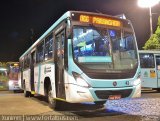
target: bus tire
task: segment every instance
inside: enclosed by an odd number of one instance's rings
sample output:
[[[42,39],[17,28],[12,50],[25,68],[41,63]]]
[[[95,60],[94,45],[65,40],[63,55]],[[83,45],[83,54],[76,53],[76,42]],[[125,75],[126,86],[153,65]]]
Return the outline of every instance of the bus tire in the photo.
[[[34,94],[31,94],[31,91],[30,93],[30,97],[34,97]]]
[[[95,105],[100,106],[105,106],[103,105],[107,102],[105,101],[99,101],[95,102]]]
[[[160,88],[155,89],[158,91],[156,92],[160,92]]]
[[[48,96],[47,94],[47,100],[49,104],[49,107],[56,110],[60,110],[61,104],[61,102],[60,101],[53,98],[51,84],[48,89],[48,94],[47,92]]]
[[[26,88],[24,84],[24,97],[30,97],[30,94],[32,94],[28,91],[26,91]]]
[[[17,90],[13,90],[14,93],[17,93]]]
[[[30,97],[30,92],[25,90],[24,91],[24,96],[26,97]]]

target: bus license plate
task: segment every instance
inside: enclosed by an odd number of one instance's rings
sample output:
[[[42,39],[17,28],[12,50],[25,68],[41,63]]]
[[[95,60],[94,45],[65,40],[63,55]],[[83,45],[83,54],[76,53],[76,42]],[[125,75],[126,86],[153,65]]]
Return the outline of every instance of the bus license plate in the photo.
[[[121,98],[121,95],[110,95],[108,99],[111,100],[117,100]]]

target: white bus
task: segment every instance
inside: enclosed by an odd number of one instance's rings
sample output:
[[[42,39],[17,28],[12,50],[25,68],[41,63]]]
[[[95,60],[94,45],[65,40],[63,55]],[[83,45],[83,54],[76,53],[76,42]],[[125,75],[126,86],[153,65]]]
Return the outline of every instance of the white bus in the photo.
[[[8,62],[8,78],[9,90],[12,91],[17,92],[15,91],[20,91],[21,90],[18,79],[19,67],[19,63],[17,62]]]
[[[107,99],[117,99],[124,98],[141,97],[141,88],[140,73],[138,52],[135,35],[133,28],[130,21],[107,15],[97,13],[85,12],[68,11],[53,24],[31,47],[20,57],[21,73],[21,79],[22,85],[24,89],[24,93],[26,97],[32,96],[36,94],[44,95],[48,100],[50,106],[56,109],[62,106],[63,108],[62,102],[64,101],[72,103],[93,102],[101,105],[105,103]]]
[[[141,69],[141,73],[142,87],[154,88],[155,89],[159,91],[160,91],[160,51],[152,50],[139,50],[140,62]]]

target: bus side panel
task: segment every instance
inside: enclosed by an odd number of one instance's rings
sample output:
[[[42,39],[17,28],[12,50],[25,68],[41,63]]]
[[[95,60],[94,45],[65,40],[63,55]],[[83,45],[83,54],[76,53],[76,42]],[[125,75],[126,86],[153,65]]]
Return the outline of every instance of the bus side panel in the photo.
[[[64,71],[64,77],[65,85],[66,101],[72,103],[88,102],[94,102],[94,99],[89,90],[89,88],[85,88],[77,85],[77,84],[73,76],[69,75],[67,71]]]
[[[69,101],[70,102],[71,93],[69,92],[72,90],[69,89],[70,87],[69,88],[70,84],[75,84],[74,79],[73,77],[69,76],[68,72],[64,70],[64,79],[65,87],[66,101]]]
[[[25,86],[27,91],[31,91],[30,84],[30,69],[26,69],[28,70],[23,71],[23,81],[25,81]]]
[[[157,88],[157,76],[155,68],[151,69],[145,69],[141,68],[141,75],[142,87]]]
[[[44,95],[44,86],[45,72],[45,64],[43,65],[39,65],[38,73],[39,73],[38,81],[39,91],[38,93],[41,95]]]
[[[34,83],[35,89],[35,93],[40,94],[41,94],[41,89],[42,91],[41,87],[41,83],[44,83],[40,81],[42,80],[42,72],[45,70],[42,70],[42,66],[43,65],[39,64],[35,67],[34,68]]]
[[[49,65],[51,66],[51,72],[46,74],[46,76],[50,77],[51,84],[52,88],[53,97],[56,98],[56,92],[55,79],[55,64],[53,63]]]
[[[39,94],[38,93],[38,89],[39,91],[38,86],[38,77],[39,77],[38,73],[39,69],[38,71],[39,67],[37,66],[35,66],[34,69],[34,81],[35,93]]]
[[[48,77],[50,80],[52,86],[53,96],[56,97],[55,86],[55,65],[52,63],[48,63],[50,64],[45,64],[36,66],[34,69],[34,74],[35,88],[35,92],[38,94],[44,95],[44,82],[46,77]]]
[[[51,83],[53,95],[55,98],[55,90],[56,92],[55,87],[55,65],[52,63],[45,63],[47,64],[43,64],[41,68],[41,72],[38,73],[41,73],[40,81],[41,81],[39,93],[42,95],[44,95],[44,84],[45,78],[49,78],[49,79]]]

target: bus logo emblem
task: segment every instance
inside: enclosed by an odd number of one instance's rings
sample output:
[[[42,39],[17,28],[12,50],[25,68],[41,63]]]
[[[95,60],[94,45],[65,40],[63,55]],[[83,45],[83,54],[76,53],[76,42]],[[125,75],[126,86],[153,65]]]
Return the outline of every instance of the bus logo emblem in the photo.
[[[115,80],[113,83],[113,86],[117,86],[117,82]]]

